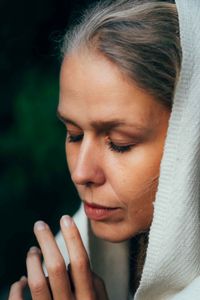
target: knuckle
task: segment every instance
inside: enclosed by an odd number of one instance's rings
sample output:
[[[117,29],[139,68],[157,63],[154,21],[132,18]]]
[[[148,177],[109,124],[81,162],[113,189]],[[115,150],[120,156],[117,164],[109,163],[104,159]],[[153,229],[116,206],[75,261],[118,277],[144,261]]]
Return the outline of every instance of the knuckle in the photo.
[[[69,239],[71,243],[72,243],[76,242],[77,238],[77,234],[73,231],[74,232],[69,232],[68,235],[68,241]]]
[[[89,261],[86,257],[84,258],[85,257],[81,257],[77,259],[73,262],[72,263],[80,272],[84,272],[88,270],[90,267]]]
[[[52,264],[48,266],[48,269],[49,273],[53,275],[53,276],[57,276],[59,277],[65,273],[66,273],[66,267],[64,261],[60,260],[60,261],[53,263]]]
[[[45,280],[41,280],[37,281],[29,281],[29,286],[33,294],[37,296],[38,295],[39,295],[43,294],[46,285]]]

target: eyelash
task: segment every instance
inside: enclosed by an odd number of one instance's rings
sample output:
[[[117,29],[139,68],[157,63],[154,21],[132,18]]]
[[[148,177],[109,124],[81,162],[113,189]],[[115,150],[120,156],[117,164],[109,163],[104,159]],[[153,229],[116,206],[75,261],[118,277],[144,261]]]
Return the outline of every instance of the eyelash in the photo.
[[[82,134],[80,135],[71,135],[67,134],[67,140],[69,143],[73,143],[81,141],[81,140],[83,136]]]
[[[135,145],[129,145],[121,146],[114,144],[109,138],[106,142],[106,143],[111,151],[118,152],[118,153],[122,153],[130,151],[133,147]],[[67,138],[67,142],[72,143],[78,142],[82,140],[83,136],[84,135],[69,135],[68,133]]]
[[[111,141],[109,141],[111,140],[107,141],[107,144],[110,150],[113,151],[120,153],[128,152],[129,151],[132,149],[133,145],[129,145],[121,146],[115,144]]]

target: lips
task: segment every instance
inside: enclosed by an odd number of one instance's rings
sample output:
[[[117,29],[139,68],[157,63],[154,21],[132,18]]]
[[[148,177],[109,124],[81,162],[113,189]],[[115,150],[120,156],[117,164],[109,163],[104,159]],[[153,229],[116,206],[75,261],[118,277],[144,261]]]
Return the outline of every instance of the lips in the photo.
[[[110,207],[99,205],[100,204],[89,203],[85,201],[84,200],[85,205],[88,205],[86,206],[96,209],[94,208],[101,209],[115,209],[118,207]]]
[[[86,214],[89,219],[96,220],[96,221],[105,220],[111,217],[119,208],[120,207],[108,207],[102,206],[97,204],[84,202],[84,209]]]

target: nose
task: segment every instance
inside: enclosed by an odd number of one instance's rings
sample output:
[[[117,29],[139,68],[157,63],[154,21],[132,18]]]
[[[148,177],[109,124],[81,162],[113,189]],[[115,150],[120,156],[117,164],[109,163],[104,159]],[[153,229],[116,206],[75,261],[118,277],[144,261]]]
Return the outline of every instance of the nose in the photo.
[[[102,165],[102,159],[100,147],[98,143],[89,138],[84,137],[78,152],[76,158],[73,168],[73,170],[71,170],[71,176],[74,183],[78,185],[83,185],[87,186],[96,185],[100,185],[104,184],[105,180],[105,176]]]

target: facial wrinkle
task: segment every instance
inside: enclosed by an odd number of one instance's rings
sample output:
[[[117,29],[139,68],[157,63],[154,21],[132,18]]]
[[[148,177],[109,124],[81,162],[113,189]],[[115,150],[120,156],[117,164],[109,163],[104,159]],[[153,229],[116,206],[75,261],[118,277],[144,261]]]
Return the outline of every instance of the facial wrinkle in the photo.
[[[157,175],[147,180],[146,181],[143,186],[143,188],[138,191],[139,192],[134,195],[138,198],[140,198],[144,195],[145,195],[150,192],[153,192],[155,187],[157,186],[159,175]]]
[[[143,189],[139,189],[141,190],[137,193],[133,195],[136,202],[140,201],[142,199],[148,195],[149,197],[147,198],[151,201],[154,196],[155,198],[155,192],[156,194],[155,187],[157,190],[157,187],[159,175],[157,175],[148,180],[146,182]],[[143,210],[143,206],[141,209],[141,207],[135,212],[137,213],[141,213]],[[131,220],[133,216],[132,215],[132,211],[130,211],[130,213],[128,217]],[[149,201],[145,201],[145,203],[149,203]],[[144,208],[145,210],[145,207]]]

